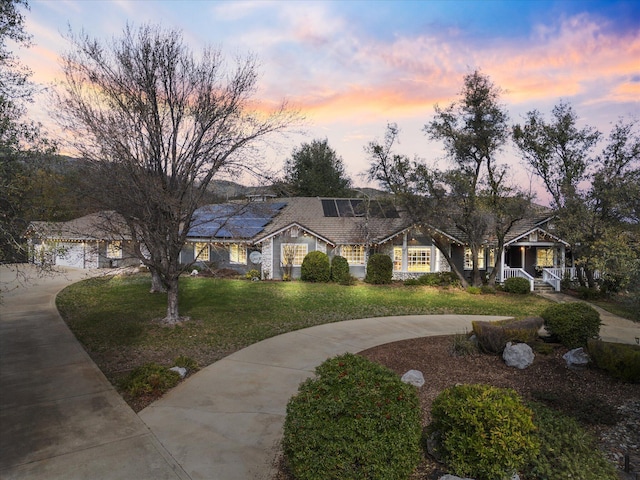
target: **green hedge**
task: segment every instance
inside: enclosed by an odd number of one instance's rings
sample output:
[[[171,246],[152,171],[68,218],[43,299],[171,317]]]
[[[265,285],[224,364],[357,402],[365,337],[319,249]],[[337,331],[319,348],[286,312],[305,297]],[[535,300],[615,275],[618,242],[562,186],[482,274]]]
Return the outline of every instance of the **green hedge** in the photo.
[[[502,353],[508,342],[521,342],[532,344],[539,338],[538,330],[542,327],[544,320],[540,317],[528,317],[521,320],[515,320],[495,322],[479,321],[473,321],[472,326],[473,332],[476,336],[479,348],[486,353]]]
[[[331,281],[341,284],[346,285],[351,283],[351,278],[349,266],[347,259],[341,256],[334,256],[331,261]]]
[[[393,268],[393,262],[388,255],[377,253],[379,254],[373,254],[369,259],[367,265],[367,270],[365,282],[373,284],[388,284],[392,282]]]
[[[330,279],[331,271],[329,257],[325,253],[318,251],[312,251],[305,256],[301,267],[301,280],[311,282],[328,282]]]
[[[408,286],[435,286],[433,287],[442,286],[444,287],[449,286],[460,286],[460,281],[456,275],[452,272],[437,272],[435,273],[426,273],[415,279],[409,279],[404,281],[404,284]]]
[[[297,394],[288,403],[284,429],[283,450],[290,470],[297,480],[350,479],[407,479],[419,463],[421,456],[420,440],[421,436],[420,408],[416,388],[402,382],[395,373],[360,356],[347,354],[327,360],[316,369],[316,377],[306,381],[301,385]]]
[[[588,340],[588,352],[592,360],[597,367],[607,371],[614,377],[626,382],[635,383],[640,383],[640,347],[636,345],[609,343],[593,339]]]
[[[597,337],[599,333],[601,323],[599,314],[594,308],[587,304],[582,302],[574,302],[568,303],[556,304],[546,308],[541,314],[544,319],[546,327],[550,334],[557,337],[562,344],[571,349],[581,347],[586,347],[589,339]]]
[[[486,480],[502,480],[517,472],[535,457],[539,449],[531,410],[523,404],[518,394],[513,389],[503,389],[487,385],[460,385],[445,389],[433,402],[431,412],[433,420],[428,430],[435,442],[437,452],[447,466],[455,475]]]
[[[504,291],[509,293],[520,294],[526,294],[530,293],[531,289],[530,282],[528,279],[521,277],[512,277],[505,280],[504,285]]]

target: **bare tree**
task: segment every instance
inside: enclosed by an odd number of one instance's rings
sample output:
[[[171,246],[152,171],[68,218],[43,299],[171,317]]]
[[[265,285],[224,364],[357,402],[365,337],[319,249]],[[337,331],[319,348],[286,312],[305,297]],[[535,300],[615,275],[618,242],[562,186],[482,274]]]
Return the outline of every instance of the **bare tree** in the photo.
[[[64,84],[57,97],[60,124],[73,136],[75,149],[90,163],[85,179],[91,180],[92,194],[104,208],[118,212],[125,219],[136,254],[167,291],[168,301],[166,323],[179,322],[178,297],[178,278],[188,266],[180,264],[180,255],[193,220],[193,215],[214,176],[220,171],[260,170],[255,152],[272,133],[283,131],[297,121],[298,116],[283,103],[271,112],[259,111],[253,99],[257,82],[257,63],[254,57],[238,58],[230,69],[219,51],[207,48],[196,58],[184,43],[181,32],[148,25],[135,30],[127,25],[121,37],[104,43],[85,35],[69,35],[73,50],[63,57]]]

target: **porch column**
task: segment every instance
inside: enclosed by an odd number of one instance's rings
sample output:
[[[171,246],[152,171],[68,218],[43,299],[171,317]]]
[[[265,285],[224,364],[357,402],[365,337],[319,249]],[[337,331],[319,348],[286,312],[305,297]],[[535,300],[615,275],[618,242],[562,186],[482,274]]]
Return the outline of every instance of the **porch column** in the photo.
[[[505,259],[505,251],[507,247],[503,247],[501,254],[500,263],[500,269],[498,281],[501,283],[504,281],[504,277]]]
[[[402,265],[401,270],[402,272],[406,272],[408,268],[408,241],[407,243],[408,234],[406,231],[403,235],[402,257]]]

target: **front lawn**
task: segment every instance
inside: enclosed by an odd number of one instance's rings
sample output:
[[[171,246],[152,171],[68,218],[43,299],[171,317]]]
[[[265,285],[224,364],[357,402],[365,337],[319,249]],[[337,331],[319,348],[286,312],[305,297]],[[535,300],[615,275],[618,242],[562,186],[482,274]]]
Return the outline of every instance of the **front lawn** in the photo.
[[[458,289],[440,289],[425,287],[408,287],[398,283],[390,286],[319,284],[299,282],[257,282],[185,277],[180,282],[180,313],[192,319],[176,327],[164,327],[158,320],[165,316],[166,298],[163,294],[150,294],[150,276],[141,275],[93,278],[70,286],[57,296],[57,305],[61,314],[73,332],[108,378],[114,383],[133,368],[152,361],[168,366],[177,356],[184,355],[195,360],[203,367],[235,351],[264,339],[283,333],[320,324],[352,319],[393,315],[436,314],[479,314],[521,317],[539,314],[550,302],[534,295],[514,295],[501,293],[489,295],[473,295]]]

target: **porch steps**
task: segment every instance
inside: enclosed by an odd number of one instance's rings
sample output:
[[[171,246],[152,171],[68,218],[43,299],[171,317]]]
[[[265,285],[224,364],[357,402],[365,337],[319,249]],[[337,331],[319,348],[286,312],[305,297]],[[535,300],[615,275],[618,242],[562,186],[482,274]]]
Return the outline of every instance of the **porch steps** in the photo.
[[[555,292],[555,289],[549,284],[540,279],[534,279],[534,292],[540,292],[551,293]]]

